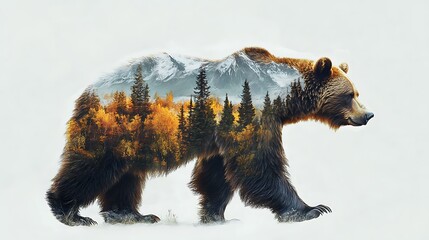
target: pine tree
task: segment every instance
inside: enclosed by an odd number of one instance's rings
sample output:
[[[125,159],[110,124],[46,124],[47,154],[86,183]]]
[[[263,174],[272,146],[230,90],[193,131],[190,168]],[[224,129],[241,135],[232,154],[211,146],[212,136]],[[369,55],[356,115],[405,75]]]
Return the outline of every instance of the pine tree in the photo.
[[[255,109],[252,103],[250,88],[247,80],[245,80],[243,87],[243,91],[241,97],[241,101],[240,106],[238,110],[239,115],[238,126],[238,131],[242,131],[245,127],[251,123],[255,115]]]
[[[284,107],[285,111],[285,116],[291,115],[291,109],[290,111],[291,105],[291,99],[290,92],[286,97],[283,102],[285,109]]]
[[[144,121],[149,114],[151,113],[150,106],[150,101],[149,88],[148,84],[145,84],[143,90],[143,104],[142,111],[140,113],[142,121],[144,122]]]
[[[190,130],[192,129],[194,124],[193,125],[194,115],[194,108],[192,96],[191,95],[190,100],[188,112],[188,125],[186,131],[186,140],[188,144],[188,148],[191,142],[193,142],[193,131]]]
[[[132,116],[139,115],[141,116],[142,122],[143,122],[150,113],[150,102],[149,89],[148,85],[144,82],[142,75],[142,68],[140,64],[139,64],[137,68],[136,72],[134,76],[135,80],[131,90],[132,90],[131,97],[131,101],[133,105],[132,114]]]
[[[271,102],[268,91],[267,93],[264,100],[264,106],[262,111],[262,115],[261,117],[262,123],[266,122],[272,115],[273,111],[272,109]]]
[[[231,102],[229,101],[228,96],[226,93],[226,97],[224,103],[221,120],[219,124],[219,131],[224,133],[228,133],[232,130],[233,126],[234,119],[233,112],[233,106]]]
[[[291,84],[290,92],[287,99],[286,98],[287,104],[288,114],[294,115],[298,113],[302,110],[302,106],[297,103],[300,102],[301,102],[303,97],[301,85],[299,82],[300,81],[296,81]]]
[[[273,102],[273,114],[278,117],[281,118],[283,118],[285,115],[285,107],[284,103],[279,95]]]
[[[187,137],[187,131],[186,120],[184,114],[184,107],[185,106],[181,105],[179,116],[179,122],[178,131],[177,135],[179,143],[179,150],[180,158],[182,158],[186,155],[187,149],[188,143],[187,145],[187,140],[186,135]]]
[[[208,84],[205,67],[203,66],[199,69],[199,73],[197,77],[196,85],[197,85],[194,89],[194,94],[196,94],[196,100],[202,100],[207,101],[210,95],[210,90],[209,92],[210,87]]]
[[[192,122],[191,128],[192,136],[190,140],[192,146],[196,149],[200,148],[204,143],[206,138],[211,136],[213,133],[216,125],[214,112],[211,106],[210,98],[210,93],[208,83],[206,76],[205,68],[201,66],[196,82],[196,86],[194,90],[195,96],[195,105],[193,109]]]

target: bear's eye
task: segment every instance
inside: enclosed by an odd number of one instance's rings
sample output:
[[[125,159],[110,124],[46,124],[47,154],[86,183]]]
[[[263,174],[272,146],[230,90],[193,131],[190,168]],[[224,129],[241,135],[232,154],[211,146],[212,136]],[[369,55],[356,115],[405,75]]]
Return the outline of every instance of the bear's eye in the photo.
[[[349,98],[353,99],[355,95],[354,93],[350,93],[349,96]]]

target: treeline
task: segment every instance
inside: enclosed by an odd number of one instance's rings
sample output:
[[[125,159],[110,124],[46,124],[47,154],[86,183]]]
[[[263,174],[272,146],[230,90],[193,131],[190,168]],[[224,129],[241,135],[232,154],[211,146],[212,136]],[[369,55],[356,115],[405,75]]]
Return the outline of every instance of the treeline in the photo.
[[[144,82],[140,65],[134,76],[135,80],[131,90],[131,95],[127,96],[124,92],[116,92],[111,96],[111,100],[107,105],[102,105],[98,96],[93,90],[87,89],[76,102],[75,113],[68,123],[66,147],[69,153],[78,154],[89,159],[100,157],[107,151],[111,151],[114,155],[140,164],[165,170],[173,169],[181,162],[187,160],[206,147],[210,143],[214,141],[215,132],[239,145],[241,143],[246,144],[245,149],[257,138],[258,130],[265,121],[286,114],[289,96],[283,100],[279,96],[272,103],[267,92],[262,111],[257,111],[253,105],[249,84],[245,80],[240,105],[233,105],[226,94],[223,106],[217,98],[211,96],[205,69],[201,68],[197,77],[193,95],[189,101],[174,102],[172,91],[163,98],[156,95],[152,101],[149,95],[149,86]]]

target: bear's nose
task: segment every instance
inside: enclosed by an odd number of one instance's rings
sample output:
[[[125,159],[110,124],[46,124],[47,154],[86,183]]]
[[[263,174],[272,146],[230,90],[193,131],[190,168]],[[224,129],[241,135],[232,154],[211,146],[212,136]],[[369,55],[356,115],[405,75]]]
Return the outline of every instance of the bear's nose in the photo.
[[[372,117],[373,119],[374,115],[372,112],[368,112],[365,114],[366,122],[368,122]]]

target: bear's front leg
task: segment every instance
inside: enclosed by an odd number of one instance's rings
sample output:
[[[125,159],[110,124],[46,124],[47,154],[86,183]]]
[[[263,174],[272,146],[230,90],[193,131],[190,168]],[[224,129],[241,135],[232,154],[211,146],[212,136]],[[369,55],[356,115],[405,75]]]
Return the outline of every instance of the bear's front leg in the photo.
[[[290,183],[286,176],[280,175],[276,172],[273,172],[268,169],[262,174],[258,174],[247,176],[241,183],[240,196],[246,204],[257,207],[267,207],[274,213],[279,222],[300,222],[316,218],[325,213],[331,212],[330,208],[324,205],[319,205],[315,207],[310,207],[299,197],[294,188]]]
[[[229,183],[225,179],[225,173],[224,160],[222,156],[218,155],[208,158],[204,158],[198,159],[192,174],[192,179],[190,183],[190,186],[195,193],[200,194],[200,219],[202,223],[220,223],[225,222],[224,213],[226,207],[233,195],[233,190]]]

